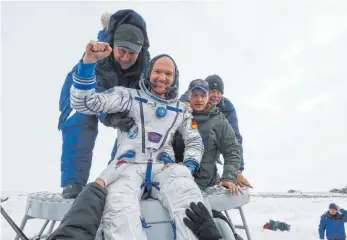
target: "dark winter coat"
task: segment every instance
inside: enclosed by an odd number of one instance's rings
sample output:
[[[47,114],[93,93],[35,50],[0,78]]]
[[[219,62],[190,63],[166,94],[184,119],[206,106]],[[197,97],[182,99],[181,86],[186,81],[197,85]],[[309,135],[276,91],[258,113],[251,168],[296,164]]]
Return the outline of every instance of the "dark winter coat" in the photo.
[[[101,220],[105,203],[107,192],[107,190],[102,188],[96,183],[90,183],[85,187],[76,199],[72,205],[70,209],[64,217],[60,225],[50,236],[47,240],[77,240],[81,239],[86,240],[94,240]]]
[[[211,105],[212,107],[208,112],[193,112],[192,114],[194,119],[196,120],[199,132],[203,140],[204,146],[204,153],[200,164],[200,168],[193,174],[196,182],[202,190],[217,183],[217,171],[216,160],[222,153],[224,160],[224,167],[223,174],[220,180],[225,181],[237,182],[237,173],[240,166],[240,149],[234,132],[222,113],[215,107]],[[176,133],[173,141],[173,145],[175,152],[176,161],[180,162],[183,160],[184,142],[181,135],[177,132]]]
[[[62,131],[63,139],[63,147],[61,161],[62,176],[61,181],[61,186],[64,187],[69,184],[74,183],[86,184],[88,180],[96,137],[98,134],[98,120],[96,116],[90,115],[86,115],[79,113],[74,113],[70,105],[70,90],[73,80],[72,75],[77,69],[77,64],[67,76],[61,91],[59,103],[59,109],[61,113],[58,128]],[[107,36],[107,41],[113,47],[113,37],[115,29],[122,23],[132,24],[138,27],[142,30],[144,37],[144,43],[141,51],[135,64],[126,70],[122,70],[119,64],[114,59],[113,53],[106,58],[97,62],[95,73],[97,82],[97,91],[102,91],[116,86],[120,86],[132,88],[138,88],[141,73],[143,68],[148,64],[150,57],[148,50],[149,46],[149,42],[146,29],[146,23],[139,14],[132,10],[120,10],[110,17]],[[102,121],[106,115],[101,115],[97,117]]]
[[[224,97],[222,97],[222,99],[220,103],[217,106],[224,115],[230,124],[234,131],[238,142],[240,147],[240,154],[241,160],[240,169],[238,170],[243,171],[244,169],[243,148],[242,143],[243,143],[243,139],[241,135],[239,130],[237,114],[235,109],[233,105],[228,98]]]
[[[124,23],[131,24],[141,29],[144,35],[144,43],[137,60],[133,66],[126,70],[122,70],[119,63],[117,63],[114,59],[113,53],[106,58],[99,61],[98,60],[95,72],[98,85],[98,90],[101,91],[117,86],[121,86],[131,88],[138,88],[139,84],[140,76],[142,70],[148,63],[150,59],[150,55],[148,51],[149,45],[149,41],[146,28],[146,24],[141,16],[133,10],[121,10],[112,15],[110,19],[106,41],[113,47],[113,37],[115,29],[120,25]],[[62,113],[60,123],[64,121],[64,117],[68,116],[72,110],[70,107],[70,90],[73,80],[72,75],[77,69],[78,63],[67,76],[62,89],[59,104],[59,109]]]
[[[319,227],[319,233],[320,239],[324,239],[324,234],[326,230],[326,235],[327,239],[342,240],[346,239],[346,236],[344,224],[345,223],[347,222],[347,213],[344,209],[340,209],[341,214],[337,213],[336,215],[331,215],[328,210],[326,213],[321,216]]]
[[[240,156],[241,158],[240,169],[238,170],[243,171],[244,169],[243,148],[242,144],[243,140],[243,139],[240,133],[238,124],[238,120],[235,108],[228,98],[224,97],[223,96],[221,101],[217,106],[219,109],[224,115],[230,124],[234,131],[238,142],[240,147]],[[188,98],[188,92],[186,92],[181,96],[180,101],[185,102],[189,101]]]

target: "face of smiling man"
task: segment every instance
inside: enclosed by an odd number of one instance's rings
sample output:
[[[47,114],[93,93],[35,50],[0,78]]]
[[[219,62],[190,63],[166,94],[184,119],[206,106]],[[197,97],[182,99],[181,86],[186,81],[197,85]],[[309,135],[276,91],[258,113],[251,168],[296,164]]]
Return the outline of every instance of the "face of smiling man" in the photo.
[[[164,98],[168,87],[169,87],[173,84],[174,80],[175,66],[173,62],[170,58],[164,56],[156,60],[151,71],[150,78],[150,82],[152,83],[151,90],[153,92],[158,96]]]

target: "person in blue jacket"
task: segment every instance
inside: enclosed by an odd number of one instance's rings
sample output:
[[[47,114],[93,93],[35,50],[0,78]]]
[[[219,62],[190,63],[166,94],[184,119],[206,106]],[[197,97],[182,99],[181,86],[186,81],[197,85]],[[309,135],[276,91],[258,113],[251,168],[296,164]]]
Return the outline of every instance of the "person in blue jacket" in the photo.
[[[347,211],[341,208],[332,202],[329,206],[329,210],[322,215],[320,219],[319,230],[319,236],[321,240],[323,240],[325,236],[325,230],[326,232],[326,238],[329,240],[345,240],[346,238],[345,228],[343,224],[347,222]]]
[[[103,13],[101,17],[101,24],[103,29],[98,32],[98,41],[103,42],[107,41],[106,40],[107,34],[107,30],[111,14],[112,13],[105,12],[107,13]]]
[[[118,127],[121,129],[129,124],[133,125],[133,119],[125,118],[120,114],[113,114],[96,116],[86,115],[73,111],[70,105],[70,89],[73,81],[72,76],[77,69],[78,63],[67,76],[61,91],[59,105],[60,115],[58,129],[62,131],[63,144],[62,144],[61,167],[61,186],[64,189],[62,194],[64,198],[76,198],[88,181],[95,142],[98,132],[98,123],[99,119],[107,126]],[[138,13],[132,10],[125,9],[116,12],[110,18],[106,42],[108,42],[113,50],[113,54],[97,62],[95,73],[97,82],[97,91],[101,92],[116,86],[121,86],[131,88],[138,88],[141,71],[148,63],[150,59],[150,55],[148,51],[149,45],[145,21]]]

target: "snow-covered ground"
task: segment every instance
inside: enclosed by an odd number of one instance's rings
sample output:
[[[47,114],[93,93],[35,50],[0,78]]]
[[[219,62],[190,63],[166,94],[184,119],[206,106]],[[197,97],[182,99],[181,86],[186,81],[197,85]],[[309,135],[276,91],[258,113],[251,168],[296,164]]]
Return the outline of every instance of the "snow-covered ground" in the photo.
[[[347,208],[347,196],[336,194],[305,193],[305,197],[301,197],[301,194],[269,193],[257,193],[252,195],[251,202],[244,207],[244,209],[253,240],[305,240],[318,239],[317,231],[320,217],[327,208],[330,202],[334,202],[343,207]],[[19,224],[24,213],[27,195],[27,193],[11,192],[2,192],[2,198],[9,196],[9,200],[1,204],[15,222]],[[267,230],[263,230],[262,226],[270,219],[287,222],[293,226],[290,232],[275,232]],[[7,222],[1,217],[1,239],[13,239],[15,234]],[[28,224],[25,233],[31,236],[35,235],[39,230],[44,221],[38,220],[31,220]],[[241,219],[238,214],[237,210],[230,210],[235,225],[241,223]],[[241,235],[246,238],[243,230],[238,230]]]

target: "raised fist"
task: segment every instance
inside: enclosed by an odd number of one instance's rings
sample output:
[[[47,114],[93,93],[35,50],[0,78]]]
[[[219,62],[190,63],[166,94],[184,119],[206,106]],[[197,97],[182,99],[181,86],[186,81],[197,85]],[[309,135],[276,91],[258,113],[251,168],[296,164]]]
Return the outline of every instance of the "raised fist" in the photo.
[[[90,41],[86,47],[85,54],[83,58],[83,63],[95,63],[100,60],[108,56],[112,52],[112,48],[110,47],[108,43],[102,42]]]

